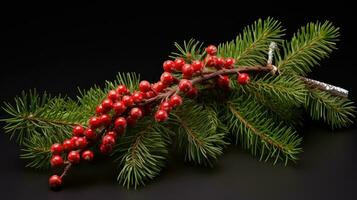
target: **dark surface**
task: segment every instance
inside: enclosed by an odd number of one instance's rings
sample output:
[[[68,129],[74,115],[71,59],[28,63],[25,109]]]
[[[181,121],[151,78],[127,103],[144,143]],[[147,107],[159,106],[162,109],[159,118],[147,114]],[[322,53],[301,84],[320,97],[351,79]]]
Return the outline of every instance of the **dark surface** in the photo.
[[[315,8],[304,5],[287,7],[259,8],[234,10],[235,6],[224,6],[224,11],[211,12],[204,10],[194,15],[183,8],[181,12],[165,9],[150,12],[133,9],[129,14],[123,14],[128,8],[94,4],[71,5],[61,9],[58,5],[39,10],[32,9],[40,5],[15,5],[3,6],[2,29],[3,36],[1,46],[1,101],[9,101],[20,92],[34,87],[41,91],[46,90],[54,94],[63,93],[74,97],[77,91],[75,87],[87,88],[94,84],[102,84],[104,80],[112,80],[118,71],[135,71],[141,73],[144,79],[157,80],[161,71],[161,64],[174,49],[172,43],[193,37],[202,41],[215,44],[233,39],[243,26],[250,23],[259,17],[274,16],[281,21],[288,30],[288,36],[306,22],[327,19],[341,27],[342,38],[338,50],[315,71],[311,76],[317,79],[341,86],[349,90],[354,100],[356,96],[355,75],[352,71],[356,66],[354,32],[353,11],[350,5],[339,2],[341,6],[337,5],[332,8]],[[137,191],[127,191],[116,183],[117,170],[107,158],[101,158],[92,164],[86,164],[75,168],[65,180],[65,186],[61,192],[51,192],[47,185],[49,172],[38,172],[25,168],[23,162],[18,157],[20,152],[19,147],[4,134],[0,133],[0,145],[2,160],[0,167],[0,183],[1,199],[97,199],[101,198],[106,199],[356,199],[357,179],[357,143],[356,126],[341,130],[332,131],[322,124],[308,122],[301,134],[304,136],[303,151],[297,164],[285,167],[280,164],[273,166],[269,163],[259,162],[247,153],[231,147],[212,170],[184,165],[181,158],[172,158],[161,175],[145,187]]]

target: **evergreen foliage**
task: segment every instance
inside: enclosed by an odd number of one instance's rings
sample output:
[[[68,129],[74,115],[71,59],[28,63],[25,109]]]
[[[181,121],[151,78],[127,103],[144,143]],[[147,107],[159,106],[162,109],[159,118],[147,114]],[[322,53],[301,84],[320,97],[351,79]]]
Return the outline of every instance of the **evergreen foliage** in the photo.
[[[177,146],[184,155],[186,161],[201,165],[213,166],[215,162],[223,153],[225,147],[231,142],[249,151],[261,160],[270,160],[275,164],[280,160],[286,164],[290,161],[296,161],[300,152],[302,139],[296,132],[296,126],[300,124],[302,111],[307,111],[312,119],[323,120],[333,128],[344,127],[352,123],[355,111],[354,103],[346,98],[337,96],[313,87],[300,80],[300,76],[305,76],[322,59],[327,57],[335,47],[339,34],[338,29],[329,22],[308,23],[295,34],[290,41],[283,41],[284,31],[280,22],[272,18],[260,20],[245,28],[234,40],[218,46],[218,56],[229,57],[236,59],[235,67],[266,65],[269,42],[276,42],[281,50],[276,55],[276,65],[281,73],[275,74],[255,74],[249,84],[243,86],[236,84],[235,76],[231,77],[231,90],[223,92],[208,85],[215,80],[207,80],[207,85],[199,86],[202,96],[192,100],[185,99],[184,104],[171,112],[169,120],[163,123],[158,123],[153,120],[153,116],[147,116],[137,122],[136,126],[129,128],[119,140],[111,157],[118,162],[119,171],[117,179],[123,186],[136,188],[155,178],[164,167],[169,157],[169,148]],[[10,117],[0,120],[6,123],[4,127],[6,133],[16,140],[22,148],[21,158],[27,159],[27,166],[38,169],[45,169],[49,167],[50,151],[51,144],[62,141],[70,137],[74,125],[81,124],[85,126],[89,118],[95,114],[96,107],[106,96],[107,92],[120,84],[125,84],[131,91],[138,90],[140,75],[133,73],[119,73],[115,81],[106,81],[104,87],[94,86],[87,90],[79,89],[79,96],[75,99],[61,96],[39,95],[35,90],[24,92],[11,103],[4,103],[3,108]],[[206,54],[203,48],[203,43],[192,39],[181,46],[175,42],[178,52],[170,54],[172,58],[183,57],[186,61],[204,58]]]

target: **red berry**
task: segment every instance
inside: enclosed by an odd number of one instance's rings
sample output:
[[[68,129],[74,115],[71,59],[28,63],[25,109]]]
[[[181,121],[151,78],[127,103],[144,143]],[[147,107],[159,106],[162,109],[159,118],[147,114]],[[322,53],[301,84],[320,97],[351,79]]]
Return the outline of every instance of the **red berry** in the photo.
[[[172,71],[175,67],[175,63],[173,61],[169,60],[165,61],[163,64],[163,68],[165,72],[172,72]]]
[[[206,61],[207,65],[210,66],[215,66],[217,58],[216,56],[211,56],[207,58]]]
[[[108,154],[112,151],[113,147],[110,145],[105,145],[101,144],[100,147],[100,152],[103,154]]]
[[[217,78],[217,83],[219,87],[224,88],[228,88],[230,84],[230,80],[228,76],[219,76],[218,80]]]
[[[70,138],[71,142],[73,145],[72,149],[74,149],[76,146],[76,142],[79,137],[75,136],[74,135],[71,139]]]
[[[186,79],[181,79],[178,86],[180,91],[185,92],[187,92],[192,89],[192,85],[191,81],[190,81]]]
[[[152,85],[152,90],[153,90],[157,93],[159,93],[163,91],[164,88],[165,90],[166,86],[163,82],[160,81]]]
[[[132,108],[130,112],[130,116],[135,119],[137,119],[141,118],[143,114],[141,109],[137,107],[133,107],[135,108]]]
[[[172,108],[169,102],[167,101],[165,101],[161,103],[159,107],[159,110],[163,110],[169,113],[172,109]]]
[[[92,140],[96,139],[96,135],[95,131],[92,131],[94,130],[89,128],[85,130],[84,133],[85,137],[88,139]]]
[[[178,95],[174,95],[170,98],[169,102],[171,106],[171,107],[175,107],[181,105],[182,103],[182,98]]]
[[[103,108],[104,112],[109,111],[111,108],[112,110],[113,105],[113,101],[109,99],[104,99],[106,100],[103,100],[102,104],[101,104]]]
[[[142,92],[139,92],[137,91],[133,93],[132,96],[133,100],[135,103],[139,103],[142,102],[143,98],[143,96]]]
[[[84,149],[88,144],[87,140],[85,140],[87,139],[83,137],[79,137],[76,141],[75,143],[78,148],[80,149]]]
[[[57,188],[61,186],[62,184],[62,179],[61,177],[56,175],[52,175],[49,179],[49,186],[52,188]]]
[[[183,66],[185,65],[185,60],[181,58],[176,58],[174,62],[175,62],[175,69],[179,71],[181,71]]]
[[[70,151],[67,157],[68,161],[74,164],[79,163],[80,159],[80,155],[79,152],[75,151],[71,151],[71,153]]]
[[[84,128],[80,125],[78,125],[74,127],[73,130],[73,135],[76,136],[82,136],[84,132]]]
[[[58,155],[54,155],[51,159],[50,162],[52,167],[57,167],[62,166],[64,162],[62,157]]]
[[[197,96],[198,92],[197,88],[193,86],[191,89],[192,90],[189,90],[186,94],[186,96],[190,98],[195,98],[193,97]]]
[[[204,65],[203,64],[201,61],[197,60],[195,61],[193,61],[192,64],[191,64],[195,72],[201,71],[202,70]]]
[[[70,139],[66,139],[65,141],[64,139],[63,146],[64,151],[69,151],[73,150],[75,146],[75,142],[74,141]]]
[[[185,78],[186,77],[188,78],[191,77],[194,72],[194,71],[193,67],[189,64],[185,64],[182,68],[182,72]]]
[[[120,117],[116,119],[114,123],[114,127],[115,129],[124,130],[127,126],[127,122],[125,118],[121,117]]]
[[[113,104],[113,109],[117,115],[121,115],[126,109],[126,108],[125,104],[121,101],[117,102]]]
[[[126,119],[127,124],[131,126],[135,126],[136,122],[136,119],[130,116],[129,115]]]
[[[244,73],[240,73],[239,75],[238,73],[238,77],[237,80],[239,84],[244,85],[248,83],[249,83],[250,78],[248,74]]]
[[[118,93],[122,95],[124,94],[128,94],[129,92],[129,91],[125,85],[120,85],[117,87],[117,91],[116,89],[117,93]]]
[[[94,129],[99,127],[101,123],[99,118],[97,117],[91,117],[89,121],[89,123],[90,127]]]
[[[161,82],[166,85],[170,85],[174,80],[174,78],[171,73],[167,72],[165,72],[161,75],[160,80]]]
[[[217,49],[214,45],[210,45],[205,49],[208,54],[211,55],[216,55],[217,51]]]
[[[115,140],[113,136],[109,135],[105,135],[102,140],[102,144],[107,145],[114,145],[115,144]]]
[[[155,115],[155,120],[159,122],[166,121],[168,117],[168,115],[166,111],[162,110],[158,110]]]
[[[215,62],[215,67],[218,69],[222,69],[220,68],[224,67],[225,63],[225,60],[223,58],[219,57],[218,57]]]
[[[139,84],[139,88],[141,92],[147,92],[151,90],[151,86],[150,82],[149,82],[145,80],[141,81]]]
[[[111,121],[111,117],[109,115],[105,114],[104,114],[99,117],[99,118],[101,125],[106,126],[110,125]]]
[[[88,150],[87,150],[83,152],[82,155],[82,159],[88,161],[92,161],[94,157],[94,153],[92,151]]]
[[[97,106],[96,109],[96,114],[100,115],[101,114],[105,113],[103,106],[101,104]]]
[[[146,98],[149,99],[155,97],[156,95],[153,91],[149,91],[145,93]]]
[[[124,104],[124,105],[128,107],[134,105],[134,101],[132,97],[127,95],[125,95],[124,97],[123,95],[122,101]]]
[[[225,61],[225,63],[224,68],[229,69],[233,68],[234,67],[235,59],[231,58],[227,58]]]
[[[118,92],[114,90],[110,90],[108,93],[108,97],[107,95],[108,99],[109,99],[113,102],[116,102],[119,98],[119,93]]]
[[[51,147],[51,151],[53,155],[57,155],[62,153],[63,151],[63,146],[61,144],[57,143],[53,144]]]
[[[114,131],[110,131],[106,133],[106,135],[110,135],[111,136],[116,140],[117,138],[117,133]]]

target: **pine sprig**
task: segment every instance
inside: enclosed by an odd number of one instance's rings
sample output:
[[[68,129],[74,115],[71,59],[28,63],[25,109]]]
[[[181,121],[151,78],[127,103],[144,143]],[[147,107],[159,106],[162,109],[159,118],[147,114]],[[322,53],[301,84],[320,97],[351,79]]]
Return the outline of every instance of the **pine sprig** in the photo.
[[[240,143],[243,149],[248,149],[255,156],[259,156],[261,160],[265,160],[274,159],[274,164],[279,160],[283,160],[286,165],[289,160],[294,161],[297,159],[297,154],[301,151],[300,142],[301,144],[301,139],[292,128],[282,124],[283,123],[277,123],[267,116],[266,117],[267,111],[263,109],[263,107],[255,102],[250,98],[234,97],[227,105],[227,112],[226,121],[235,140],[236,144]]]
[[[173,114],[172,123],[176,126],[175,131],[177,135],[179,147],[184,151],[185,156],[185,160],[199,164],[207,165],[212,166],[214,162],[223,152],[224,147],[228,144],[225,140],[225,138],[227,131],[221,123],[217,116],[216,112],[209,108],[205,108],[192,102],[188,102],[181,107]]]
[[[174,44],[178,51],[179,52],[172,52],[170,58],[172,58],[174,59],[178,57],[185,59],[187,62],[194,60],[202,60],[205,54],[202,47],[203,45],[203,43],[199,41],[194,39],[190,39],[188,42],[184,41],[182,46],[176,42]]]
[[[132,187],[136,188],[145,184],[145,182],[156,177],[165,165],[168,155],[168,145],[170,141],[168,136],[171,131],[158,123],[152,123],[152,121],[148,119],[143,119],[142,121],[129,131],[125,137],[121,139],[120,143],[116,149],[118,149],[114,152],[114,156],[118,162],[119,161],[121,169],[117,178],[120,183],[127,188]]]
[[[348,100],[347,98],[334,96],[326,92],[317,89],[309,88],[309,93],[306,98],[306,104],[305,106],[312,119],[317,120],[321,119],[328,124],[333,128],[338,128],[345,127],[353,122],[352,120],[355,116],[355,111],[356,107],[354,106],[352,101]]]
[[[339,28],[334,26],[331,22],[325,21],[324,23],[318,22],[313,23],[309,23],[305,26],[298,30],[296,34],[295,33],[290,42],[284,42],[282,46],[283,51],[283,55],[278,55],[278,60],[277,65],[281,71],[291,71],[296,73],[300,75],[305,75],[311,71],[312,67],[319,65],[320,60],[327,57],[336,47],[336,43],[340,34],[339,33]]]
[[[218,47],[218,55],[224,57],[231,57],[236,59],[236,65],[249,66],[253,66],[257,65],[266,64],[268,47],[270,42],[274,42],[279,43],[283,40],[281,38],[284,34],[284,30],[281,26],[280,22],[272,18],[268,18],[264,20],[260,19],[255,22],[251,25],[244,28],[242,34],[239,34],[234,41],[221,44]]]

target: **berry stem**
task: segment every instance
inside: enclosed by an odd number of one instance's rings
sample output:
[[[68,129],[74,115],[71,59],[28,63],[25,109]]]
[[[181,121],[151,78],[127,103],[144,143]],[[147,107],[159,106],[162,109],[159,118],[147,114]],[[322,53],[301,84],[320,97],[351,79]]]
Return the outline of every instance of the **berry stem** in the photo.
[[[67,174],[70,169],[72,165],[72,163],[68,162],[66,162],[67,164],[64,169],[64,170],[60,176],[60,178],[62,178]]]

